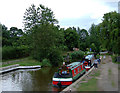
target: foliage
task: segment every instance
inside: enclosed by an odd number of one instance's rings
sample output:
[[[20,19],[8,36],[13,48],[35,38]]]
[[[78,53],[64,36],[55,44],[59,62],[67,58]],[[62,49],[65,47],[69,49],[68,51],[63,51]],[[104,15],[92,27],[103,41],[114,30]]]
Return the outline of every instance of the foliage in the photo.
[[[22,30],[17,28],[18,27],[11,27],[9,31],[5,25],[2,25],[2,46],[18,46],[19,44],[19,42],[18,42],[21,36],[23,36],[23,31]]]
[[[72,28],[67,28],[64,32],[65,45],[71,50],[75,47],[78,47],[78,43],[79,37],[76,31],[77,30],[75,30]]]
[[[120,44],[120,41],[119,43],[120,39],[120,25],[119,27],[120,19],[120,14],[116,12],[110,12],[105,14],[104,13],[103,20],[103,21],[100,25],[100,30],[101,28],[100,33],[100,37],[99,37],[101,41],[101,45],[102,47],[108,49],[106,50],[111,51],[117,54],[120,54],[120,46],[119,48]]]
[[[58,40],[57,33],[58,35],[57,31],[54,30],[52,25],[41,25],[40,27],[36,27],[35,31],[34,29],[33,38],[33,57],[41,61],[42,60],[45,58],[48,58],[48,57],[51,52],[52,56],[53,54],[52,55],[53,50],[59,49],[59,47],[57,47]],[[49,56],[49,60],[51,59]]]
[[[97,50],[95,44],[93,42],[90,46],[90,47],[93,52]]]
[[[50,61],[53,67],[54,66],[57,66],[62,63],[60,62],[63,62],[63,58],[61,52],[57,49],[52,49],[49,53],[48,58]]]
[[[4,46],[2,49],[2,59],[13,59],[18,58],[25,57],[29,55],[29,50],[28,52],[29,48],[26,46],[13,47],[11,46]]]
[[[88,43],[90,48],[93,50],[91,51],[98,52],[100,51],[100,43],[101,45],[99,38],[99,26],[92,24],[90,29],[89,30],[90,35],[88,39],[87,40]]]
[[[40,4],[36,9],[36,7],[33,3],[30,8],[29,6],[28,10],[27,8],[24,14],[24,23],[23,21],[25,28],[25,29],[27,33],[31,33],[31,30],[34,26],[42,24],[53,24],[58,22],[55,18],[52,10],[47,7],[45,7],[45,6]]]
[[[77,31],[78,32],[79,38],[79,46],[80,50],[81,50],[85,51],[87,47],[88,49],[89,46],[87,41],[89,36],[88,37],[88,33],[87,30],[83,29],[79,30],[81,29],[79,27]]]
[[[53,65],[51,65],[49,60],[47,59],[43,59],[42,62],[42,66],[45,67],[51,67]]]
[[[79,51],[75,51],[71,53],[70,54],[70,55],[72,59],[72,61],[77,61],[82,59],[84,55],[84,52],[80,50]]]
[[[117,62],[117,55],[113,55],[112,58],[112,62]]]
[[[41,61],[45,59],[47,59],[51,61],[49,62],[53,65],[58,65],[58,62],[62,61],[60,60],[61,54],[58,52],[61,51],[62,47],[61,47],[64,41],[63,37],[64,37],[62,32],[60,31],[59,30],[59,26],[54,26],[54,22],[55,23],[59,22],[54,18],[54,15],[52,11],[48,8],[42,5],[39,5],[36,9],[35,5],[31,5],[31,7],[28,7],[30,8],[26,10],[24,18],[24,23],[26,32],[28,36],[29,39],[30,37],[30,42],[31,42],[30,46],[32,46],[32,54],[33,58],[37,59],[37,60]]]

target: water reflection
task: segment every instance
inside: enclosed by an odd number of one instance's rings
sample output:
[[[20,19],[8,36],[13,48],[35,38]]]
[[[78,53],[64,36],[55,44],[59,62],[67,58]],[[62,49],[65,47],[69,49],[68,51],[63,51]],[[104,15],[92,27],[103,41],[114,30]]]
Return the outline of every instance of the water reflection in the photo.
[[[4,74],[2,76],[2,91],[60,91],[59,89],[52,87],[52,78],[55,71],[57,71],[58,68],[41,68],[43,69],[35,70],[26,70],[28,69],[22,70],[18,70]]]

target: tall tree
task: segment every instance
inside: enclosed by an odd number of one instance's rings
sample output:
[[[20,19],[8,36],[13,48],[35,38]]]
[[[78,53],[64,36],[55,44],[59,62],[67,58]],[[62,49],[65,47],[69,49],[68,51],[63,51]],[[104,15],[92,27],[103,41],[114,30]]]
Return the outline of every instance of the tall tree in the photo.
[[[10,36],[10,32],[5,25],[2,25],[2,46],[11,46],[12,44],[12,42]]]
[[[42,5],[39,5],[36,9],[35,5],[31,5],[31,7],[28,7],[30,8],[26,10],[24,18],[24,23],[26,31],[28,35],[29,38],[30,36],[30,39],[29,39],[31,43],[30,46],[32,46],[32,51],[33,49],[32,53],[34,58],[40,61],[41,61],[46,58],[49,59],[52,65],[58,65],[58,63],[61,59],[60,49],[58,49],[59,47],[58,43],[62,41],[63,40],[59,37],[61,36],[59,31],[59,27],[55,26],[54,24],[58,22],[55,18],[53,12],[48,8]]]
[[[88,42],[90,46],[96,45],[95,46],[97,47],[93,49],[95,50],[91,50],[94,51],[99,52],[100,50],[100,42],[99,35],[100,37],[99,32],[99,26],[97,25],[92,24],[90,29],[89,30],[89,35],[90,33],[89,38],[89,42]]]
[[[24,32],[23,33],[22,29],[18,29],[17,27],[11,27],[9,31],[10,36],[12,43],[13,46],[19,46],[20,45],[19,42],[20,37],[23,36]]]
[[[85,49],[89,47],[87,43],[88,34],[87,30],[83,29],[79,30],[78,28],[79,32],[78,35],[79,33],[79,48],[84,51],[87,50]]]
[[[75,29],[73,27],[73,29],[69,27],[70,28],[68,28],[64,31],[65,45],[67,45],[67,46],[71,51],[74,47],[78,47],[78,41],[79,43],[78,39],[79,41],[79,37]]]
[[[112,52],[120,54],[120,47],[119,49],[120,43],[119,44],[120,38],[120,28],[119,24],[120,20],[120,14],[116,12],[110,12],[105,14],[104,14],[103,18],[103,22],[102,22],[100,27],[102,36],[101,40],[103,48],[104,47],[108,49],[106,50],[112,51]]]
[[[36,8],[37,7],[33,4],[34,5],[30,5],[32,6],[25,10],[27,11],[24,13],[24,19],[23,20],[25,21],[23,21],[25,28],[26,31],[31,29],[32,28],[36,25],[45,24],[50,23],[48,24],[53,24],[58,22],[55,18],[53,12],[53,10],[52,12],[50,8],[49,10],[49,8],[42,5],[41,4]],[[30,33],[30,31],[27,32]]]

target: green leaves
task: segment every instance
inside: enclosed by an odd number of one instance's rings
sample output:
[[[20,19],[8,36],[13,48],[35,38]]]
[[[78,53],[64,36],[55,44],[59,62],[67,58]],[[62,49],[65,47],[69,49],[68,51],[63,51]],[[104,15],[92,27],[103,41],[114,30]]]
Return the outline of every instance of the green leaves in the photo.
[[[24,19],[23,20],[25,21],[23,21],[25,28],[26,32],[27,31],[31,29],[36,25],[45,24],[49,24],[58,23],[58,22],[55,18],[52,10],[42,5],[40,5],[36,8],[37,7],[33,4],[34,5],[30,5],[32,6],[25,10],[27,11],[23,14],[26,14],[24,15]]]
[[[105,43],[101,44],[110,51],[114,52],[115,53],[119,53],[120,55],[120,49],[117,48],[120,46],[118,42],[120,31],[119,28],[120,30],[120,26],[118,25],[120,20],[120,14],[115,12],[111,12],[104,14],[103,18],[103,22],[101,24],[101,28],[100,26],[101,30],[101,34],[104,35],[101,37],[105,38],[100,41]]]
[[[78,61],[82,60],[83,56],[84,56],[84,52],[80,50],[79,51],[75,51],[72,53],[70,53],[71,59],[72,57],[72,63],[73,61],[77,61],[80,60]]]
[[[74,47],[78,47],[78,43],[79,37],[77,33],[74,29],[70,28],[69,28],[65,30],[64,33],[65,45],[67,45],[67,46],[71,51]]]

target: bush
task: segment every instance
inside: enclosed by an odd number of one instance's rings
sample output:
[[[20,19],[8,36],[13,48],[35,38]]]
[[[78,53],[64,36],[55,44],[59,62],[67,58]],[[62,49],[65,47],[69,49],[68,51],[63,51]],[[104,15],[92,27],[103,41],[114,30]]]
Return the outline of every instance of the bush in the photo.
[[[29,55],[29,48],[26,46],[13,47],[11,46],[4,46],[2,49],[2,59],[12,59],[25,57]]]
[[[113,55],[112,58],[112,62],[117,62],[117,55]]]
[[[61,63],[59,62],[63,62],[63,58],[59,50],[55,49],[51,50],[51,51],[48,56],[48,60],[49,59],[51,64],[53,65],[51,66],[57,66]]]
[[[45,67],[51,67],[53,65],[51,65],[49,60],[47,59],[43,59],[42,62],[42,66]]]
[[[101,52],[104,52],[108,50],[105,48],[101,48]]]
[[[70,53],[70,55],[72,59],[72,61],[75,61],[82,60],[83,56],[84,56],[84,52],[80,50],[79,51],[75,51],[72,53]]]

